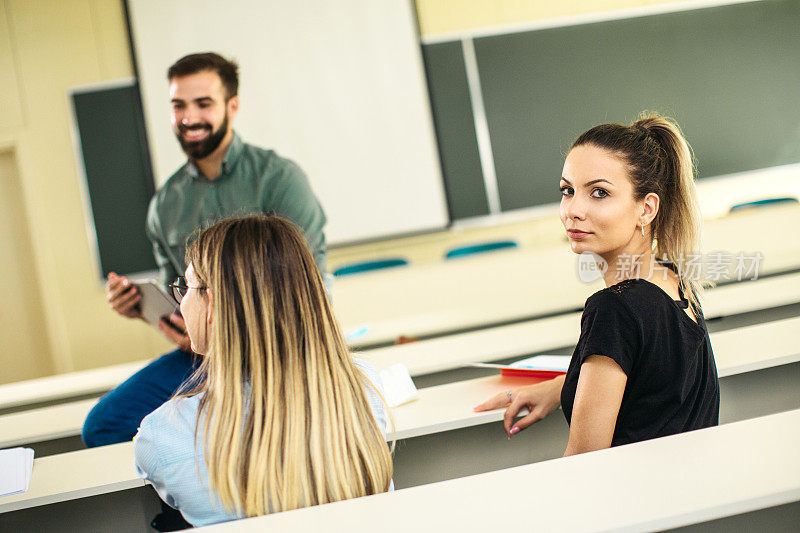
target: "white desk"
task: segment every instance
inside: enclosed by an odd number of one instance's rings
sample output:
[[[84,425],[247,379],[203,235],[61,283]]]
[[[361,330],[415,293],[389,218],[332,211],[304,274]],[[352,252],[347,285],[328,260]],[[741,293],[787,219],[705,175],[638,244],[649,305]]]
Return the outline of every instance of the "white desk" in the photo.
[[[407,366],[411,375],[416,376],[452,369],[469,362],[485,362],[538,353],[557,348],[572,346],[576,343],[580,332],[580,311],[557,316],[442,337],[406,344],[368,350],[359,355],[380,370],[400,361]],[[774,307],[800,302],[800,273],[796,273],[749,282],[728,285],[708,290],[704,300],[704,312],[707,319]]]
[[[572,345],[576,342],[579,332],[580,311],[564,315],[442,337],[407,344],[363,351],[360,356],[368,360],[378,368],[384,368],[396,362],[402,362],[408,367],[412,377],[450,369],[471,361],[489,361],[524,355]],[[4,409],[79,396],[103,393],[113,388],[150,361],[146,360],[96,369],[69,373],[4,385],[0,385],[0,409]],[[704,311],[708,319],[800,302],[800,273],[795,273],[709,289],[704,299]]]
[[[95,398],[12,413],[0,416],[0,449],[28,445],[34,443],[72,437],[80,435],[84,420],[98,400]]]
[[[44,402],[65,398],[104,393],[110,390],[146,365],[151,360],[142,360],[133,362],[94,369],[67,373],[2,385],[0,385],[0,409]]]
[[[732,424],[596,452],[402,490],[390,493],[202,528],[210,532],[277,531],[314,531],[321,523],[331,532],[375,531],[377,527],[386,532],[431,531],[511,531],[531,529],[542,531],[643,531],[667,529],[799,501],[800,496],[800,409]]]
[[[393,341],[400,335],[429,335],[458,329],[498,323],[520,318],[575,311],[582,308],[586,298],[604,286],[600,281],[587,285],[580,282],[575,274],[576,256],[566,246],[543,250],[499,252],[476,257],[367,274],[349,279],[336,280],[332,288],[334,309],[346,334],[363,326],[369,329],[363,336],[352,341],[353,345],[360,346]]]
[[[370,273],[336,280],[332,289],[334,307],[346,333],[363,326],[370,328],[364,336],[354,341],[354,345],[361,346],[394,341],[400,335],[426,335],[517,319],[571,311],[582,308],[586,298],[602,286],[599,281],[589,286],[581,283],[576,274],[577,259],[566,244],[543,249],[501,252],[457,260]],[[706,222],[703,231],[703,253],[722,251],[734,254],[760,252],[764,258],[759,270],[763,274],[794,269],[800,266],[800,240],[786,240],[775,228],[800,226],[800,207],[789,206],[752,213],[744,213]]]
[[[717,363],[719,377],[725,377],[778,366],[800,361],[800,317],[796,317],[715,333],[710,336]]]
[[[502,420],[503,410],[476,413],[472,412],[472,407],[492,395],[514,387],[532,383],[529,378],[519,378],[492,376],[427,388],[420,391],[420,399],[395,409],[394,414],[397,426],[396,439],[402,439],[490,423]],[[800,361],[800,317],[798,317],[712,334],[711,339],[720,378],[731,376],[784,365]]]
[[[105,447],[78,451],[35,459],[29,491],[25,493],[0,498],[0,512],[6,512],[118,491],[144,486],[144,481],[135,474],[132,443],[122,443]]]
[[[417,335],[437,333],[559,312],[569,313],[580,309],[588,296],[600,288],[602,284],[582,285],[575,275],[575,256],[565,246],[535,251],[514,251],[366,275],[337,281],[333,288],[335,308],[346,333],[366,324],[370,329],[365,336],[353,342],[353,346],[392,341],[402,334]],[[800,265],[800,250],[771,230],[776,227],[800,225],[800,207],[772,209],[754,214],[732,216],[706,223],[704,237],[706,250],[761,251],[765,257],[762,273],[786,270]],[[0,386],[0,410],[31,404],[108,391],[149,361],[136,362],[8,384]],[[743,283],[741,287],[762,286],[755,297],[737,297],[739,284],[710,290],[705,305],[707,318],[730,314],[737,304],[739,311],[768,307],[799,300],[790,295],[800,293],[800,279],[797,275]],[[731,296],[715,298],[722,292]]]
[[[492,394],[531,382],[523,378],[493,376],[422,389],[418,400],[392,410],[396,422],[394,438],[407,440],[410,445],[419,436],[430,440],[420,442],[429,453],[396,459],[398,474],[396,481],[399,487],[406,486],[406,480],[434,479],[441,475],[453,477],[452,472],[437,472],[438,465],[420,464],[419,457],[435,457],[437,444],[431,445],[430,439],[436,439],[449,456],[472,457],[485,455],[488,446],[496,446],[497,461],[519,461],[520,457],[504,458],[502,431],[490,424],[502,420],[502,410],[474,414],[472,407]],[[30,492],[0,499],[0,513],[140,486],[142,482],[134,473],[132,442],[36,459]],[[715,334],[713,338],[720,376],[732,376],[742,372],[800,361],[800,346],[795,339],[800,323],[800,317]],[[534,458],[549,458],[563,450],[566,441],[564,432],[555,432],[548,428],[555,424],[566,427],[560,412],[554,414],[513,439],[515,447],[534,446],[542,449],[532,451]],[[475,442],[457,437],[457,430],[468,430],[477,426],[484,426],[491,441]],[[756,395],[767,396],[770,390],[755,390]],[[400,471],[415,468],[413,473]],[[404,453],[401,446],[397,454]],[[751,349],[760,345],[760,350]]]
[[[564,318],[546,319],[543,324],[505,326],[498,331],[488,330],[467,334],[457,344],[449,340],[450,346],[441,347],[442,338],[417,345],[429,344],[427,352],[412,344],[399,347],[415,348],[413,353],[417,359],[403,359],[404,363],[416,370],[423,369],[440,368],[438,361],[443,360],[451,365],[467,361],[485,361],[529,352],[530,342],[550,342],[558,335],[567,336],[566,331],[573,331],[577,324],[569,325],[578,318],[570,315]],[[710,335],[721,377],[782,365],[800,360],[800,317],[714,333]],[[0,416],[0,448],[8,447],[79,435],[84,419],[97,400],[85,400]],[[450,411],[446,396],[435,397],[441,386],[421,390],[437,407],[429,413],[424,409],[416,410],[415,403],[398,410],[398,439],[471,425],[482,424],[496,419],[487,414],[477,415],[465,413],[474,423],[467,424]],[[367,353],[361,355],[378,366],[387,366],[397,361],[384,354],[379,358]],[[442,426],[419,433],[420,428],[427,428],[426,418],[444,421]],[[570,341],[574,342],[577,334],[572,332]],[[457,395],[457,406],[463,396]],[[524,334],[508,330],[524,330]]]

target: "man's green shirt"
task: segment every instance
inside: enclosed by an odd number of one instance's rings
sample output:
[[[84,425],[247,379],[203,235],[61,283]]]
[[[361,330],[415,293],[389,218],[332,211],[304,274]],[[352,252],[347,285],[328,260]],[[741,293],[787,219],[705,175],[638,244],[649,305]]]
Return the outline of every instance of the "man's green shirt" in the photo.
[[[187,240],[198,228],[203,229],[222,219],[256,213],[275,214],[290,219],[302,228],[321,274],[326,274],[326,244],[323,229],[327,218],[312,190],[305,174],[293,161],[278,156],[274,151],[262,149],[245,143],[235,134],[222,163],[221,174],[214,180],[209,180],[189,161],[172,175],[150,202],[147,219],[147,234],[153,245],[154,255],[165,286],[185,271],[185,251]]]

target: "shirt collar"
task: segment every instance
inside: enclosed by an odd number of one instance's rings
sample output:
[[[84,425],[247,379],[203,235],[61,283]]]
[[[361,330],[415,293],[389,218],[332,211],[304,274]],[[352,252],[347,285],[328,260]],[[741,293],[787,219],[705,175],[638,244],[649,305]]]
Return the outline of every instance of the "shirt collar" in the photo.
[[[222,167],[222,174],[225,175],[229,174],[236,165],[242,155],[244,148],[244,143],[234,130],[232,140],[224,157]]]
[[[244,143],[234,130],[233,137],[224,157],[222,163],[221,174],[215,181],[221,180],[229,175],[241,157],[244,149]],[[194,163],[190,160],[187,161],[187,171],[190,177],[196,180],[201,179],[206,179],[200,172]]]

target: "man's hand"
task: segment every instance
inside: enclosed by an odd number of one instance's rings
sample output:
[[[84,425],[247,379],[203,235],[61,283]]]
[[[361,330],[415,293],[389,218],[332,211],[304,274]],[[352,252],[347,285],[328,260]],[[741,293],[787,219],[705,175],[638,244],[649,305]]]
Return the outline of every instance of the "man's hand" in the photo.
[[[106,298],[110,306],[118,313],[123,316],[130,318],[143,318],[138,305],[141,299],[141,294],[137,287],[124,276],[120,276],[113,272],[110,272],[105,288],[106,292]]]
[[[178,346],[178,348],[185,352],[190,353],[192,352],[190,339],[186,331],[185,321],[180,314],[177,312],[169,316],[169,321],[163,317],[158,324],[159,330],[170,340]]]

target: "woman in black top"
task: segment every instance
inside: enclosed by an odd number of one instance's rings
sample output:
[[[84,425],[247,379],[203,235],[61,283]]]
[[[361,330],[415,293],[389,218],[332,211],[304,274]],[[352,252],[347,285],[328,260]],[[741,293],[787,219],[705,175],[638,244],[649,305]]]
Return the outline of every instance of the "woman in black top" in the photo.
[[[698,249],[700,217],[695,195],[691,151],[676,124],[656,115],[648,115],[629,125],[603,124],[581,134],[567,155],[560,184],[562,195],[560,215],[574,253],[591,253],[603,273],[606,288],[588,298],[581,320],[581,333],[566,376],[499,394],[474,408],[479,411],[506,406],[505,425],[509,437],[548,415],[560,404],[571,428],[565,456],[717,425],[719,410],[719,385],[713,353],[697,296],[701,287],[695,273],[683,266]],[[525,407],[531,413],[514,423],[515,415]]]

